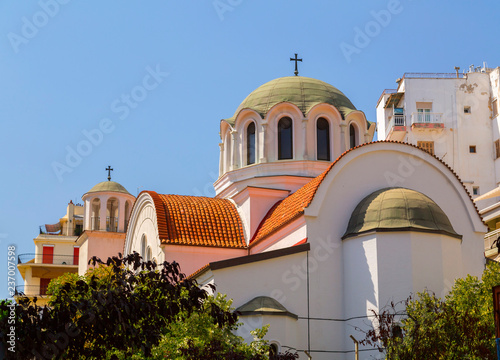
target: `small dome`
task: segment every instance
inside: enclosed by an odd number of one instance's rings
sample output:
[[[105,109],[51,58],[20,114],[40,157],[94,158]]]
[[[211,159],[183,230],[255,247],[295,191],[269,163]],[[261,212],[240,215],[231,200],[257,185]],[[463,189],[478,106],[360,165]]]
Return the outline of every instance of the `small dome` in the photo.
[[[260,296],[251,300],[243,305],[234,310],[242,315],[280,315],[289,316],[296,319],[298,318],[296,315],[290,312],[280,303],[276,300],[272,298],[265,296]]]
[[[112,181],[103,181],[94,186],[92,189],[87,192],[88,193],[103,192],[115,192],[124,193],[130,195],[130,193],[120,184],[116,182]]]
[[[356,109],[349,99],[339,90],[331,85],[316,79],[305,77],[295,76],[276,78],[275,79],[262,85],[252,92],[240,105],[232,118],[226,119],[229,123],[234,124],[236,118],[240,111],[244,109],[251,109],[256,111],[264,118],[269,110],[275,105],[282,102],[289,102],[294,104],[301,110],[304,115],[308,113],[311,108],[320,103],[326,103],[335,106],[344,117],[349,113]]]
[[[410,231],[433,232],[444,234],[461,239],[463,237],[455,232],[447,216],[435,202],[425,195],[416,191],[404,188],[385,188],[374,192],[365,198],[358,204],[353,212],[349,221],[348,227],[342,239],[354,236],[371,231]]]

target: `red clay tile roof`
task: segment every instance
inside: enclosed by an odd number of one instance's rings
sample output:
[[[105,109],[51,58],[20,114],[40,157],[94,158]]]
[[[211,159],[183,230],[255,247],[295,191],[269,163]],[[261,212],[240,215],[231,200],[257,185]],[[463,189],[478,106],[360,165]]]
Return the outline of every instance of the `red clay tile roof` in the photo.
[[[246,248],[244,237],[242,222],[235,205],[226,199],[221,199],[196,196],[166,195],[158,194],[153,191],[146,191],[152,198],[156,208],[159,236],[162,244],[190,245],[231,248]]]
[[[251,245],[281,229],[286,225],[303,215],[305,209],[310,205],[319,186],[330,170],[348,153],[358,148],[377,143],[396,143],[412,147],[424,151],[417,146],[408,143],[389,140],[384,141],[380,141],[365,143],[348,150],[338,157],[324,172],[284,199],[279,201],[271,208],[262,221],[250,243]],[[474,206],[478,215],[481,219],[478,209],[470,194],[461,180],[451,167],[442,160],[434,155],[430,154],[448,168],[462,185]]]

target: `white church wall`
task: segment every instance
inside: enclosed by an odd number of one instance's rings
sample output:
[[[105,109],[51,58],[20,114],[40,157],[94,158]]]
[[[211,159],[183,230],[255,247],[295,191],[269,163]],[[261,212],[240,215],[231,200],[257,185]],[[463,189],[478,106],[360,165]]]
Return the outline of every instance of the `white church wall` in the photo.
[[[250,249],[250,253],[253,254],[290,247],[306,239],[307,235],[307,229],[304,217],[300,217],[283,228],[254,245]]]
[[[171,262],[175,261],[180,264],[181,270],[184,273],[189,276],[204,266],[212,262],[223,260],[246,255],[249,252],[245,249],[224,249],[213,247],[193,246],[171,245],[162,245],[161,247],[163,252],[162,256],[165,261]]]
[[[310,292],[315,301],[311,316],[322,318],[331,318],[344,319],[348,313],[356,314],[356,309],[352,306],[356,300],[344,300],[343,295],[344,288],[349,289],[356,273],[345,274],[347,257],[343,257],[343,248],[351,239],[341,240],[353,210],[364,197],[379,189],[396,186],[404,187],[418,191],[428,196],[438,204],[448,216],[456,232],[465,237],[460,245],[462,251],[461,255],[451,252],[447,260],[449,264],[454,257],[458,263],[463,263],[462,268],[452,268],[445,277],[463,277],[467,274],[480,275],[484,267],[483,238],[485,228],[475,210],[471,201],[454,175],[440,162],[425,152],[407,145],[387,143],[376,143],[358,149],[347,154],[332,168],[318,189],[312,203],[305,211],[307,225],[308,241],[311,245],[311,255],[317,257],[317,269],[311,273]],[[396,243],[378,262],[379,268],[383,260],[394,261],[390,255],[397,253],[402,257],[412,258],[414,250],[406,251],[404,243]],[[352,333],[352,328],[347,326],[340,348],[350,349],[353,343],[347,336]],[[347,256],[354,256],[357,249],[347,248]],[[364,266],[370,269],[366,258],[360,257],[357,261],[364,262]],[[395,266],[402,266],[401,260],[397,260]],[[403,273],[403,283],[409,277]],[[434,281],[429,278],[428,283],[432,285]],[[391,294],[377,294],[383,297]],[[423,279],[421,285],[425,285]]]
[[[258,296],[268,296],[275,299],[285,307],[288,311],[297,315],[302,318],[307,317],[307,280],[304,271],[307,257],[306,252],[302,252],[261,261],[213,270],[215,284],[218,292],[228,294],[233,300],[233,307],[237,308]],[[282,345],[291,346],[300,349],[307,349],[307,321],[303,319],[286,321],[287,326],[282,326],[282,320],[278,320],[276,328],[273,323],[279,317],[269,316],[267,321],[273,321],[271,337],[276,340]],[[248,333],[255,328],[267,323],[259,322],[257,317],[242,317],[244,328]]]

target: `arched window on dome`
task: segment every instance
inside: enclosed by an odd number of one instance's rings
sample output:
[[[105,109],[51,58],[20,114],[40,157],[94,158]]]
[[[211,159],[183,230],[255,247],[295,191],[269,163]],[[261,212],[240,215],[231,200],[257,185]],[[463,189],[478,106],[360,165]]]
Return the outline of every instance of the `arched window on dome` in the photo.
[[[357,130],[355,126],[351,123],[349,127],[350,146],[350,148],[351,148],[358,146],[356,136],[357,138]]]
[[[293,159],[293,123],[291,117],[284,117],[279,120],[278,125],[278,160],[289,159]]]
[[[225,160],[224,172],[231,170],[231,160],[232,162],[231,155],[231,146],[232,148],[231,140],[231,136],[230,131],[227,131],[225,138],[224,144]]]
[[[119,203],[117,199],[115,198],[110,198],[107,202],[107,212],[106,227],[106,231],[111,232],[117,232],[118,230],[118,215]]]
[[[316,141],[317,139],[317,160],[323,160],[330,161],[330,131],[329,122],[324,118],[322,117],[317,120],[316,126],[317,134]]]
[[[247,165],[250,165],[255,163],[256,152],[255,131],[255,124],[256,123],[252,122],[248,125],[247,129],[246,136],[247,145],[246,143],[247,159]]]
[[[127,231],[128,227],[129,218],[130,218],[131,205],[130,201],[127,200],[125,204],[125,216],[124,221],[125,219],[124,227],[124,231]]]
[[[95,198],[92,200],[91,207],[91,219],[90,230],[100,230],[100,209],[101,203],[99,198]]]

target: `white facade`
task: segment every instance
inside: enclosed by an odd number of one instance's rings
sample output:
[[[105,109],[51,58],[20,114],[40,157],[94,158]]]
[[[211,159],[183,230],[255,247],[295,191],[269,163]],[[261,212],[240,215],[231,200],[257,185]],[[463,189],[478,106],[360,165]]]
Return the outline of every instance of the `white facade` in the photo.
[[[460,74],[405,74],[399,82],[398,90],[386,90],[381,96],[377,105],[377,127],[379,140],[394,140],[407,142],[416,145],[427,146],[419,142],[432,142],[434,154],[444,161],[456,171],[471,194],[475,197],[494,189],[500,180],[498,176],[494,141],[499,138],[497,120],[493,119],[492,102],[498,95],[498,87],[494,87],[498,80],[499,68],[493,69],[484,68],[479,71]],[[482,208],[492,204],[492,199],[481,204]]]

